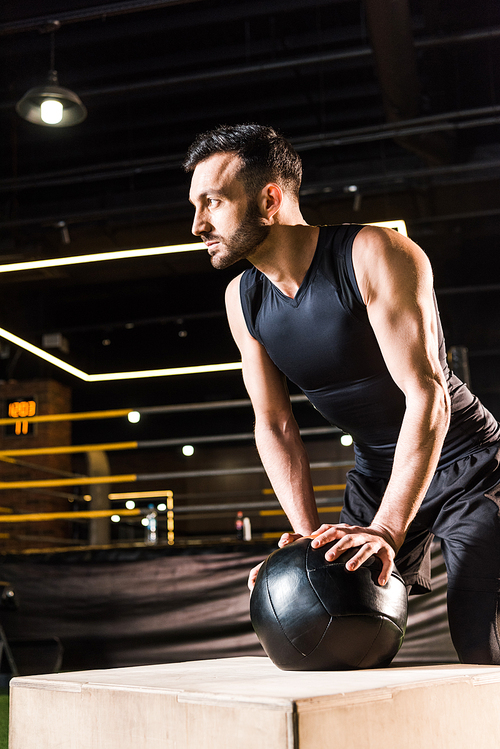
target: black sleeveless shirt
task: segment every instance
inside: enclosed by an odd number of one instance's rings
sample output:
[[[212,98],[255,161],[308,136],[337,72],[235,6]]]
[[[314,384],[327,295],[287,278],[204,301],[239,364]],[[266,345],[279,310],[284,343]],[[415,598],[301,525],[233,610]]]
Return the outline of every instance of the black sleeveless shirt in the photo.
[[[405,397],[389,374],[369,320],[356,280],[352,260],[353,239],[363,226],[342,225],[320,228],[316,252],[304,280],[293,299],[285,295],[255,268],[245,271],[240,281],[240,294],[244,317],[250,334],[264,346],[271,359],[286,376],[301,389],[313,405],[332,424],[353,436],[355,445],[356,468],[372,476],[386,477],[390,474],[396,444],[405,410]],[[500,439],[500,425],[468,389],[448,368],[444,340],[438,314],[439,334],[439,355],[451,399],[451,423],[442,451],[439,467],[444,467],[458,458]]]

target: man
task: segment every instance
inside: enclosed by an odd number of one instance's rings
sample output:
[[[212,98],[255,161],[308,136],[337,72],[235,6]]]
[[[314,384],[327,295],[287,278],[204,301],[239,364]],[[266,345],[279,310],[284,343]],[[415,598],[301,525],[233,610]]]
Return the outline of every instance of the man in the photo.
[[[448,610],[452,639],[462,662],[500,663],[498,607],[500,587],[500,425],[448,368],[443,337],[434,298],[432,275],[427,257],[415,243],[392,230],[365,226],[316,227],[305,224],[298,201],[302,163],[290,144],[271,128],[254,125],[222,127],[198,137],[188,152],[184,169],[193,172],[190,199],[196,209],[192,232],[204,240],[214,268],[224,268],[245,257],[254,266],[229,283],[226,298],[229,323],[242,357],[244,381],[255,411],[255,439],[265,470],[295,532],[282,536],[280,546],[304,536],[314,536],[313,547],[335,542],[325,556],[330,561],[352,547],[360,547],[346,568],[354,571],[373,554],[383,561],[378,583],[385,585],[395,562],[410,591],[423,592],[430,589],[428,553],[433,534],[440,539],[448,572]],[[356,468],[348,474],[340,525],[320,525],[306,452],[292,413],[284,376],[296,383],[325,417],[355,438]],[[248,583],[252,586],[258,570],[253,569]]]

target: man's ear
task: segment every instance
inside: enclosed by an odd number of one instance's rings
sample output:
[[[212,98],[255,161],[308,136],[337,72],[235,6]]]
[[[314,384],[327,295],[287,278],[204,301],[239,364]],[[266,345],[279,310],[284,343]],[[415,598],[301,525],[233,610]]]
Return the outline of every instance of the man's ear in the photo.
[[[261,191],[257,199],[260,212],[263,218],[270,221],[275,214],[279,211],[283,201],[283,193],[280,187],[275,183],[268,183]]]

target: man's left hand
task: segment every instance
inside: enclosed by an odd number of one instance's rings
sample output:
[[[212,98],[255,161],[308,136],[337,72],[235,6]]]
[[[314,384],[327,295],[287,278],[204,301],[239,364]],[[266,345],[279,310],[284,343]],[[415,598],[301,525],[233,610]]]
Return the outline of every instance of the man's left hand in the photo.
[[[378,581],[380,585],[385,585],[388,581],[394,567],[394,559],[398,549],[394,540],[385,528],[373,525],[366,527],[353,526],[346,524],[329,525],[324,523],[320,528],[311,534],[313,540],[311,544],[312,548],[318,548],[333,541],[337,541],[325,555],[326,561],[333,561],[350,548],[360,547],[358,552],[352,557],[346,565],[347,570],[354,571],[373,555],[379,557],[382,563],[382,569]]]

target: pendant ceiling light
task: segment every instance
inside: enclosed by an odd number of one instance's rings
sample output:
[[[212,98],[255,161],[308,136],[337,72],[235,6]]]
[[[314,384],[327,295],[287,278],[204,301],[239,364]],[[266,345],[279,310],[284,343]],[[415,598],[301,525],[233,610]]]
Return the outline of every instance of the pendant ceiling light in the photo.
[[[64,127],[74,125],[83,121],[87,115],[87,110],[76,93],[59,85],[56,70],[51,70],[46,84],[30,89],[20,100],[16,105],[16,112],[26,120],[35,124],[57,127]]]
[[[51,33],[51,68],[46,83],[31,89],[22,97],[16,105],[16,111],[24,119],[35,124],[53,127],[65,127],[75,125],[83,121],[87,115],[87,111],[77,94],[67,88],[60,86],[54,64],[54,36],[53,29],[58,27],[58,22],[54,22]]]

